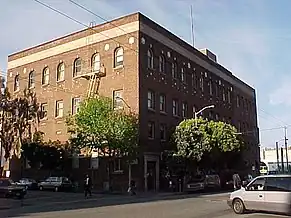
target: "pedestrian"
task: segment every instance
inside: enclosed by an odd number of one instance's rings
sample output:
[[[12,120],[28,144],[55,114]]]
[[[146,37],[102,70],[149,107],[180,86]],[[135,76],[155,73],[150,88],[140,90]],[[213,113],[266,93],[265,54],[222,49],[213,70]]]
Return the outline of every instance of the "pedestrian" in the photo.
[[[90,197],[92,196],[91,187],[92,187],[92,183],[91,179],[88,174],[85,176],[84,183],[84,191],[85,197],[86,199],[89,193]]]
[[[237,190],[241,188],[241,180],[239,174],[235,172],[233,176],[233,180],[234,190]]]

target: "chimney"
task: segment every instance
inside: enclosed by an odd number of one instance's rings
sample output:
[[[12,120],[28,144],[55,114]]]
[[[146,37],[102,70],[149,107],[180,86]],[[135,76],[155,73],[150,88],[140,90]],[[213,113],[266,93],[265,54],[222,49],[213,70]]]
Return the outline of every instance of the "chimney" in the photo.
[[[217,59],[216,55],[206,48],[202,49],[200,49],[200,52],[207,56],[208,58],[216,63],[217,63]]]

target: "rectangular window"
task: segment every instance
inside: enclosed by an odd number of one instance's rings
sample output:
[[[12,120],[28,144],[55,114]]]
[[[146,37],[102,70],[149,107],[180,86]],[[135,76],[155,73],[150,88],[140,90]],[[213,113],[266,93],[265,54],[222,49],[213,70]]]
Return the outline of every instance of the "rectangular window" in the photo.
[[[150,121],[149,123],[148,121],[148,138],[150,139],[154,139],[155,135],[155,123]]]
[[[72,101],[72,113],[73,115],[77,113],[78,113],[81,100],[79,97],[75,97],[77,98],[73,98]]]
[[[186,83],[186,76],[185,69],[183,68],[181,68],[181,81],[184,83]]]
[[[155,108],[155,93],[153,91],[149,90],[148,93],[148,109],[150,109],[154,110]]]
[[[212,97],[213,94],[213,85],[211,79],[209,82],[209,92]]]
[[[182,117],[185,118],[187,117],[188,106],[186,102],[183,102],[182,105]]]
[[[177,64],[176,63],[172,63],[172,77],[175,79],[177,79]]]
[[[204,82],[203,75],[201,75],[200,80],[200,88],[203,93],[204,91]]]
[[[164,124],[160,124],[160,137],[161,141],[165,141],[166,139],[166,125]]]
[[[226,99],[225,90],[223,86],[222,91],[222,100],[225,101],[226,101]]]
[[[166,96],[164,94],[160,94],[160,111],[162,112],[166,112]]]
[[[40,110],[41,109],[40,119],[44,119],[47,118],[48,108],[48,104],[46,103],[42,103],[41,106]]]
[[[231,91],[228,89],[227,96],[229,105],[231,102]]]
[[[237,95],[236,100],[237,107],[240,107],[240,97],[238,96]]]
[[[123,108],[123,104],[122,91],[124,90],[115,90],[113,91],[114,107],[115,109],[119,109]]]
[[[63,117],[63,108],[64,110],[63,106],[64,108],[63,101],[61,100],[57,101],[56,102],[56,106],[55,117]]]
[[[178,101],[175,99],[173,99],[172,104],[172,110],[173,116],[178,116]]]
[[[193,118],[195,118],[196,108],[194,105],[192,108],[192,112]]]
[[[196,76],[194,71],[191,75],[191,81],[192,85],[191,83],[192,87],[192,88],[196,89],[197,88],[196,83]]]
[[[123,171],[122,168],[122,160],[120,158],[116,158],[114,161],[114,172],[122,172]]]

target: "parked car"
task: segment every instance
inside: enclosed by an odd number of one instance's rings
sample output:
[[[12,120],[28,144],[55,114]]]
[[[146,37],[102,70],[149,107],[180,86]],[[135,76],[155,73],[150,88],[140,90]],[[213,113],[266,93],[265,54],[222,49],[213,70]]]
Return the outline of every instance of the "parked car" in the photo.
[[[210,189],[219,189],[221,188],[220,179],[218,175],[214,174],[212,175],[197,175],[191,178],[187,184],[186,187],[186,191],[189,192],[205,190]]]
[[[66,177],[50,177],[45,180],[46,181],[41,182],[38,184],[39,190],[53,190],[57,192],[62,190],[64,191],[68,191],[72,190],[73,186],[71,181]]]
[[[232,192],[228,201],[227,200],[228,205],[232,208],[234,212],[238,214],[242,214],[249,210],[250,211],[259,211],[274,212],[279,213],[290,214],[291,204],[290,206],[291,194],[291,175],[263,175],[255,178],[247,185],[239,190]]]
[[[11,179],[7,178],[0,178],[0,196],[3,197],[8,198],[12,198],[17,197],[15,198],[22,199],[26,194],[26,189],[22,187],[16,185]]]
[[[20,180],[16,182],[15,181],[16,185],[24,187],[27,189],[34,190],[38,188],[38,183],[33,179],[25,178],[24,178],[20,179]]]

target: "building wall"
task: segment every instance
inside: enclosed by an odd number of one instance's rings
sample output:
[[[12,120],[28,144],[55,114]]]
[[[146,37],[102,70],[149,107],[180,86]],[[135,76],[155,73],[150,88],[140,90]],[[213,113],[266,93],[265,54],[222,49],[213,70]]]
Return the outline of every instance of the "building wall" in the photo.
[[[9,89],[13,91],[14,78],[18,73],[20,77],[20,91],[27,87],[28,75],[31,70],[36,71],[36,85],[35,89],[40,103],[47,102],[49,107],[47,120],[43,120],[40,125],[40,129],[46,133],[45,139],[66,141],[68,137],[64,118],[55,119],[55,106],[57,100],[63,100],[65,111],[69,113],[72,109],[72,97],[85,97],[88,84],[87,80],[72,78],[73,62],[78,57],[82,58],[82,69],[90,72],[91,58],[95,52],[99,52],[107,74],[101,81],[100,94],[111,97],[114,90],[123,89],[123,98],[128,104],[132,110],[139,114],[140,120],[140,139],[142,151],[159,153],[170,145],[166,142],[161,142],[159,134],[160,130],[160,124],[166,124],[168,139],[173,128],[182,120],[182,102],[187,102],[188,108],[187,118],[193,117],[193,106],[198,110],[207,105],[214,104],[216,108],[203,112],[204,117],[221,120],[234,124],[240,132],[244,132],[245,139],[250,148],[246,156],[253,162],[258,155],[258,142],[257,126],[255,90],[244,83],[219,64],[209,60],[206,56],[151,20],[140,14],[136,13],[113,21],[109,23],[99,25],[92,30],[87,29],[9,56],[8,61],[8,73],[7,84]],[[113,66],[113,59],[114,49],[120,46],[124,47],[124,66],[116,69]],[[171,65],[173,61],[177,62],[177,75],[181,77],[181,68],[184,68],[186,75],[186,83],[181,82],[181,78],[174,80],[171,75]],[[56,72],[58,64],[63,61],[65,65],[65,81],[56,82]],[[49,85],[41,86],[41,75],[44,67],[49,67],[50,75]],[[155,110],[148,110],[147,106],[148,90],[152,90],[155,94]],[[159,97],[161,93],[166,94],[166,114],[160,113],[159,108]],[[155,122],[155,139],[148,140],[148,121]],[[148,69],[147,62],[147,52],[150,48],[154,55],[154,69]],[[158,59],[162,53],[166,61],[165,72],[159,72]],[[172,99],[178,99],[179,116],[172,116]],[[210,81],[212,81],[213,95],[210,95]],[[196,79],[192,84],[192,74],[196,74]],[[200,81],[202,77],[204,90],[202,92]],[[15,96],[21,93],[12,91]],[[225,100],[223,100],[223,89],[225,93]],[[230,94],[230,101],[228,101],[228,90]]]

